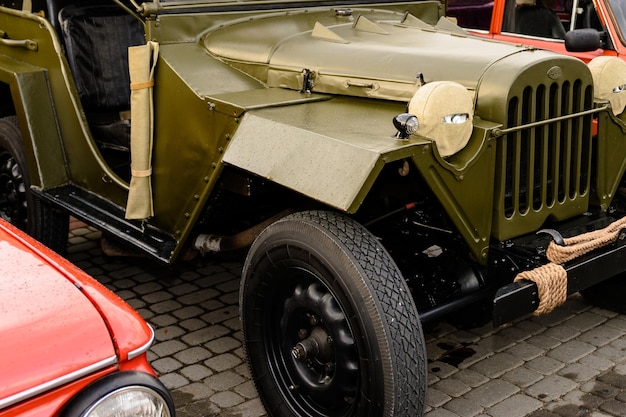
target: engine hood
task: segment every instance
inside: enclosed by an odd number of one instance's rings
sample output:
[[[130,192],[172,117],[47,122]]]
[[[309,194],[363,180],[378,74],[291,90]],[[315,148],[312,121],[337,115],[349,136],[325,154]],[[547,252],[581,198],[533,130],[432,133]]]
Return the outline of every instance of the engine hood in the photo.
[[[310,90],[317,92],[408,101],[419,86],[418,73],[427,82],[443,80],[456,81],[473,91],[486,69],[494,63],[510,55],[526,51],[525,47],[495,42],[471,36],[444,18],[434,27],[409,14],[377,10],[352,10],[339,13],[334,10],[305,13],[282,13],[229,22],[210,32],[204,37],[204,46],[210,54],[255,78],[268,86],[299,90],[306,89],[305,76],[310,79]]]
[[[44,257],[39,257],[32,249],[0,229],[0,252],[2,259],[0,266],[0,329],[3,339],[0,345],[0,368],[2,372],[0,379],[0,409],[15,402],[103,369],[117,365],[116,352],[106,325],[97,309],[81,291],[59,268]]]

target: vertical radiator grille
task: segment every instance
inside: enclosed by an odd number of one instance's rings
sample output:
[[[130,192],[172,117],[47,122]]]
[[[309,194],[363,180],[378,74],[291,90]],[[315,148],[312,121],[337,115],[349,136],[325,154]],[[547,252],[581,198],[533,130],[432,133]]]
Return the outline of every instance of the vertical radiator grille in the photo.
[[[548,216],[552,215],[557,218],[572,214],[572,207],[581,212],[586,210],[589,194],[592,154],[592,119],[590,115],[561,119],[557,118],[593,108],[592,87],[578,80],[534,86],[526,86],[519,95],[511,96],[508,101],[506,129],[547,120],[551,122],[509,133],[499,139],[498,148],[499,169],[497,173],[496,198],[496,224],[503,228],[507,222],[523,217],[526,224],[530,220],[529,230],[543,223]],[[496,231],[496,235],[506,235],[511,233]]]

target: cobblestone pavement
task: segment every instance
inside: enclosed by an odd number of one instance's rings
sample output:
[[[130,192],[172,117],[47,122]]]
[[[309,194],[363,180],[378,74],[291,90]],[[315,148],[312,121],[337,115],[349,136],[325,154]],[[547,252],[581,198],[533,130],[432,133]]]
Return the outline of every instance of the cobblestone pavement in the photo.
[[[429,387],[427,397],[427,417],[523,417],[626,416],[626,317],[590,306],[581,297],[573,297],[561,308],[547,316],[520,320],[507,327],[495,329],[490,325],[470,330],[459,330],[446,323],[439,323],[425,332],[429,362]],[[182,266],[165,268],[139,258],[116,258],[103,256],[99,244],[99,233],[73,221],[68,258],[114,291],[136,309],[155,328],[156,340],[149,353],[149,358],[164,384],[173,391],[179,417],[238,416],[252,417],[265,415],[244,362],[238,314],[238,289],[243,255],[201,258]]]

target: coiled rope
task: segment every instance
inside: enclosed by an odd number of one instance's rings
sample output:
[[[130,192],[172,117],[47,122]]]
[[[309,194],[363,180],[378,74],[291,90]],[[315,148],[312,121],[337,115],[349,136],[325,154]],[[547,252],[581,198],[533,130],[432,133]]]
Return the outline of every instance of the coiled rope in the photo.
[[[626,217],[612,223],[605,228],[564,239],[564,245],[559,245],[551,240],[546,253],[549,263],[529,271],[523,271],[515,277],[514,281],[528,280],[533,282],[538,286],[539,305],[533,314],[539,315],[548,313],[565,302],[567,297],[567,273],[562,264],[589,252],[613,242],[618,238],[620,231],[626,228]]]

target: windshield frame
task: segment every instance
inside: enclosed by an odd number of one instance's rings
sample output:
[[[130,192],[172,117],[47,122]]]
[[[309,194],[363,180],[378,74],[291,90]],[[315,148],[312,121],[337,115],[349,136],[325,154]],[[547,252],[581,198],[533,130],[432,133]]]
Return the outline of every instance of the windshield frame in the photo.
[[[622,0],[606,0],[609,16],[616,30],[620,43],[624,46],[626,46],[626,37],[623,35],[626,34],[626,3]]]
[[[220,11],[290,9],[297,9],[313,7],[342,7],[373,6],[400,3],[404,3],[404,0],[295,0],[246,0],[242,1],[226,0],[153,0],[147,8],[145,3],[138,7],[144,10],[158,11],[164,13],[183,13],[201,11]],[[445,4],[445,0],[416,0],[417,2]]]

